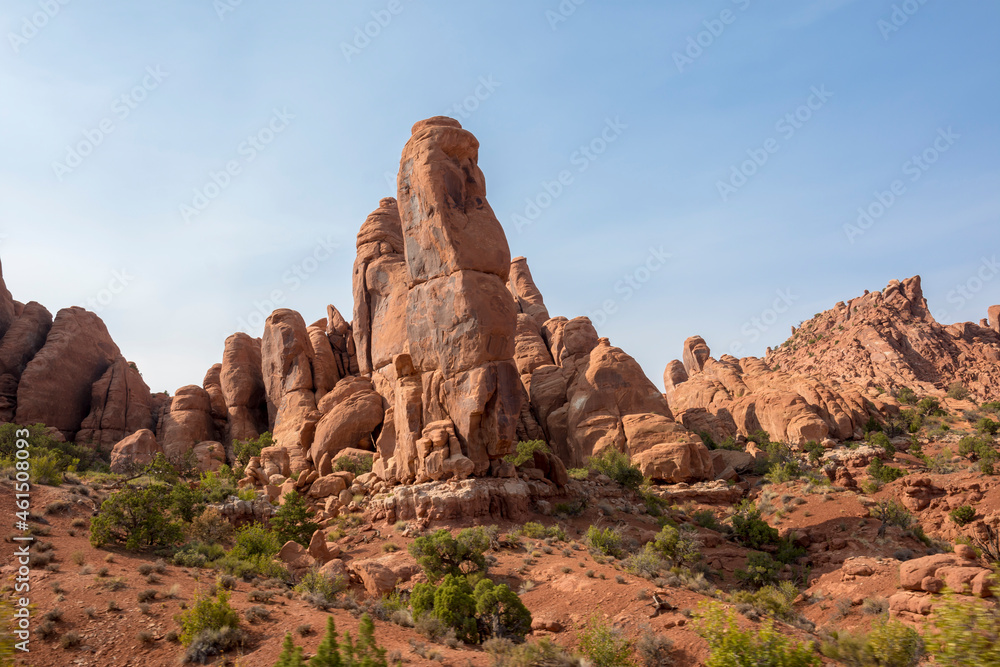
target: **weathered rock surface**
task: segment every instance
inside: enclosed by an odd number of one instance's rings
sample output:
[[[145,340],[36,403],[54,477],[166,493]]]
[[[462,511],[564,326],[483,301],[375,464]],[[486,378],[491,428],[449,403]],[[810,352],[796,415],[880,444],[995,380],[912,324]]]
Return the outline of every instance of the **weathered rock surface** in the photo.
[[[673,360],[664,372],[665,395],[672,409],[686,425],[719,441],[737,434],[747,436],[762,428],[774,439],[797,444],[813,441],[820,442],[828,437],[843,440],[861,436],[862,428],[869,418],[889,408],[880,402],[867,397],[861,387],[850,385],[830,385],[816,377],[788,373],[772,369],[758,358],[738,359],[725,354],[719,361],[712,358],[708,347],[700,337],[692,337],[684,345],[684,364]]]
[[[110,465],[112,471],[118,473],[126,473],[134,467],[139,467],[150,464],[157,453],[162,453],[162,449],[153,432],[145,428],[136,431],[116,443],[112,449]]]
[[[216,440],[215,425],[211,415],[211,403],[208,393],[201,387],[194,385],[188,385],[177,390],[171,401],[169,409],[163,416],[158,429],[157,436],[167,460],[176,461],[182,460],[198,443]]]
[[[78,307],[71,307],[58,312],[43,346],[27,365],[22,373],[17,391],[15,421],[22,424],[42,423],[57,428],[69,441],[75,437],[83,420],[90,411],[92,386],[121,355],[101,319],[95,314]]]
[[[478,140],[452,119],[434,118],[416,124],[402,155],[398,183],[398,200],[384,199],[360,229],[354,275],[355,313],[354,334],[361,372],[371,372],[375,388],[386,402],[385,423],[378,437],[376,473],[386,481],[409,482],[432,475],[463,476],[469,460],[476,475],[488,474],[492,463],[510,452],[516,440],[523,396],[514,359],[515,305],[505,285],[510,272],[510,256],[503,230],[486,201],[485,180],[477,165]],[[443,457],[443,444],[424,428],[435,422],[450,422],[460,451]]]
[[[119,357],[92,386],[91,392],[90,411],[81,424],[81,428],[76,437],[77,442],[90,443],[99,448],[110,447],[128,435],[140,430],[153,428],[152,398],[149,389],[136,368]]]
[[[324,414],[317,424],[310,451],[310,457],[321,476],[332,472],[332,462],[340,451],[350,448],[374,449],[373,433],[382,423],[384,416],[381,396],[375,392],[370,379],[358,376],[350,376],[340,381],[332,391],[326,394],[320,402],[319,410]]]
[[[923,393],[946,390],[952,383],[961,383],[979,400],[995,400],[1000,392],[1000,325],[983,326],[973,323],[939,324],[930,313],[922,291],[920,276],[901,281],[892,280],[884,290],[868,293],[836,306],[803,323],[783,345],[771,351],[766,358],[767,365],[791,373],[821,375],[829,381],[849,382],[863,387],[888,389],[906,386]],[[997,323],[998,313],[995,306],[990,312],[990,322]]]
[[[0,421],[12,421],[15,415],[16,407],[17,387],[26,366],[42,347],[52,325],[52,315],[41,305],[33,301],[26,304],[20,315],[15,318],[4,334],[0,334]],[[0,287],[0,301],[4,297]]]
[[[244,440],[256,437],[268,428],[267,402],[262,370],[261,341],[241,332],[226,338],[220,374],[220,383],[227,412],[228,433],[227,440]]]

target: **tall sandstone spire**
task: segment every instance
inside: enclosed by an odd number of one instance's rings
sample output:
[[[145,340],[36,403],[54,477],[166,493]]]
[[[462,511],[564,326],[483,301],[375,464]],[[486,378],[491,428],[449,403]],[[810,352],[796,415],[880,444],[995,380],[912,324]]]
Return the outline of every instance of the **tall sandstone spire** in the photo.
[[[517,307],[506,285],[510,269],[510,252],[503,229],[486,200],[485,179],[477,164],[479,141],[452,118],[436,117],[416,123],[402,154],[398,179],[398,201],[384,199],[360,229],[354,275],[355,312],[354,333],[361,371],[373,373],[373,382],[388,404],[385,424],[376,443],[380,454],[376,470],[385,480],[404,482],[488,474],[515,445],[523,395],[513,357]]]

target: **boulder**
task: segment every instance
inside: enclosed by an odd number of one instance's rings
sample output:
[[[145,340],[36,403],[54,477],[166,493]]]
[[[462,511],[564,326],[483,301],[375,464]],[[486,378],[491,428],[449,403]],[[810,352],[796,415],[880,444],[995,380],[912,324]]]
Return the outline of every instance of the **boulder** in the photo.
[[[112,471],[118,473],[126,473],[134,467],[140,467],[150,464],[157,453],[162,453],[162,449],[157,441],[153,432],[148,429],[140,429],[124,438],[114,445],[111,454],[110,466]]]
[[[225,449],[221,443],[212,441],[204,441],[196,444],[193,448],[194,459],[198,468],[201,472],[214,472],[227,463]]]
[[[662,443],[654,446],[633,456],[632,463],[637,466],[644,476],[659,482],[668,483],[688,482],[709,479],[715,476],[712,458],[704,445],[700,443]]]
[[[194,385],[188,385],[177,390],[170,404],[169,411],[162,417],[157,436],[164,453],[169,460],[176,461],[180,460],[199,443],[216,439],[215,425],[211,415],[211,403],[207,392],[201,387]]]
[[[324,414],[317,424],[315,434],[311,444],[311,458],[320,474],[329,474],[332,470],[332,462],[343,449],[375,449],[372,434],[384,421],[383,398],[377,393],[367,378],[352,376],[340,381],[335,389],[324,396],[319,408]]]
[[[401,551],[374,558],[351,561],[348,566],[351,572],[355,574],[362,582],[367,592],[376,599],[380,598],[392,592],[398,584],[409,580],[422,569],[407,552]]]

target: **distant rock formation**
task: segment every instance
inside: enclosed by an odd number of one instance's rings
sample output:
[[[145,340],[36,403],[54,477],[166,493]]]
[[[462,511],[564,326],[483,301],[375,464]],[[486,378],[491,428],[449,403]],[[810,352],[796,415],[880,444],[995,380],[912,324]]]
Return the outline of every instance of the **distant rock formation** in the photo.
[[[989,308],[987,325],[968,322],[945,325],[937,323],[929,311],[922,291],[920,276],[915,276],[901,282],[893,279],[883,291],[871,292],[836,306],[803,323],[784,344],[768,353],[764,363],[787,372],[818,375],[833,380],[886,390],[907,386],[920,392],[944,392],[952,383],[961,383],[980,401],[1000,399],[1000,305]]]
[[[665,396],[680,421],[691,430],[706,433],[718,442],[738,435],[747,436],[758,430],[765,430],[772,439],[797,444],[811,441],[820,442],[829,437],[841,440],[861,437],[863,426],[871,416],[880,414],[890,408],[876,398],[866,396],[863,388],[851,385],[825,382],[817,377],[772,370],[762,360],[752,357],[737,359],[726,354],[718,361],[710,356],[710,349],[702,338],[697,336],[685,340],[683,356],[685,363],[674,360],[667,365],[664,374]]]

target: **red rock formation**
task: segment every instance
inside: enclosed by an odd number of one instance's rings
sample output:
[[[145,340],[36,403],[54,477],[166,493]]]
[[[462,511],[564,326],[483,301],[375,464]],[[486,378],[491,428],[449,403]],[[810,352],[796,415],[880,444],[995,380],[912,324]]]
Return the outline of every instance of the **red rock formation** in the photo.
[[[255,339],[244,333],[236,333],[226,339],[220,375],[220,385],[226,406],[228,429],[227,442],[255,438],[268,428],[267,403],[262,371],[261,346],[260,339]]]
[[[152,431],[148,429],[140,429],[127,436],[114,445],[111,455],[110,467],[113,472],[122,473],[127,472],[133,468],[148,465],[158,453],[162,453],[162,449]]]
[[[313,385],[313,364],[314,354],[304,320],[299,313],[286,309],[275,310],[266,320],[261,349],[263,378],[266,390],[269,421],[273,426],[272,430],[275,444],[288,450],[292,463],[292,473],[308,468],[304,455],[311,444],[317,423],[321,415],[317,409]]]
[[[22,424],[42,423],[56,428],[68,439],[73,439],[90,410],[92,386],[121,355],[101,319],[95,314],[78,307],[71,307],[58,312],[42,348],[26,366],[18,385],[15,421]]]
[[[819,375],[832,380],[854,383],[863,387],[888,389],[907,386],[921,392],[939,392],[956,382],[962,383],[978,400],[996,400],[1000,395],[1000,332],[971,323],[941,325],[929,313],[922,291],[920,277],[915,276],[901,282],[894,280],[881,292],[872,292],[836,306],[803,323],[784,344],[766,356],[766,364],[788,372]],[[996,320],[997,312],[993,311],[991,322]]]
[[[0,338],[2,338],[13,323],[16,316],[14,301],[11,294],[7,288],[2,276],[2,265],[0,265]]]
[[[93,384],[91,391],[90,412],[81,424],[81,428],[76,437],[76,442],[89,443],[101,449],[109,448],[123,438],[141,429],[151,429],[154,425],[152,411],[152,398],[148,387],[137,370],[122,358],[118,358],[105,372],[98,381]]]
[[[32,301],[25,305],[22,312],[14,321],[0,340],[0,422],[14,420],[16,405],[17,387],[23,372],[27,365],[42,347],[52,325],[52,317],[48,310],[39,304]]]
[[[157,438],[166,457],[172,461],[181,461],[198,443],[216,440],[215,424],[211,414],[211,400],[208,393],[201,387],[194,385],[188,385],[177,390],[171,402],[169,410],[163,415],[157,430]]]
[[[580,467],[588,457],[609,446],[628,452],[646,475],[658,480],[674,482],[708,479],[714,475],[711,460],[700,439],[675,422],[665,398],[646,377],[634,359],[599,336],[588,318],[582,317],[571,320],[561,317],[551,318],[539,323],[539,319],[548,312],[523,257],[512,264],[509,286],[520,312],[517,316],[514,360],[530,402],[530,408],[520,421],[526,435],[537,429],[566,467]]]
[[[354,333],[361,372],[372,371],[375,388],[387,399],[386,424],[379,435],[377,471],[383,479],[406,482],[426,477],[437,463],[424,460],[439,449],[440,433],[452,428],[461,451],[449,453],[447,474],[464,475],[468,458],[475,474],[482,475],[514,446],[521,409],[522,393],[514,360],[515,307],[505,284],[509,276],[510,257],[504,232],[486,200],[485,180],[477,165],[478,141],[455,120],[438,117],[416,123],[402,156],[399,177],[399,203],[385,198],[360,231],[354,277],[355,309]]]
[[[686,426],[698,432],[705,431],[716,440],[740,434],[746,436],[759,429],[765,430],[773,439],[799,444],[831,437],[842,440],[860,436],[863,423],[886,406],[864,396],[861,388],[849,385],[830,385],[815,377],[774,371],[760,360],[752,357],[738,360],[728,355],[716,360],[710,356],[710,350],[701,337],[692,337],[685,342],[684,357],[690,363],[670,362],[664,373],[665,395],[671,407]]]

